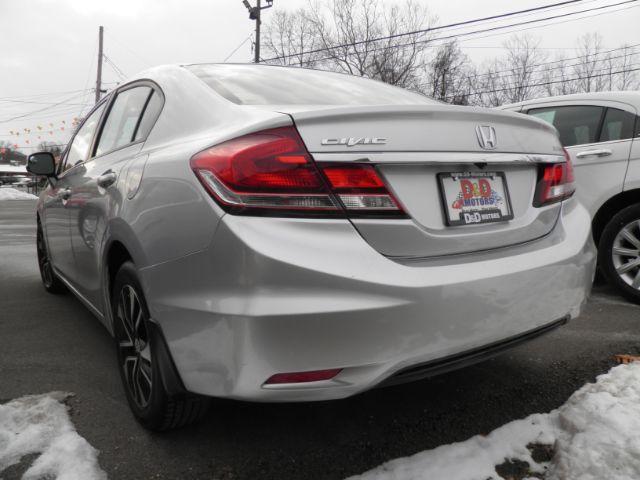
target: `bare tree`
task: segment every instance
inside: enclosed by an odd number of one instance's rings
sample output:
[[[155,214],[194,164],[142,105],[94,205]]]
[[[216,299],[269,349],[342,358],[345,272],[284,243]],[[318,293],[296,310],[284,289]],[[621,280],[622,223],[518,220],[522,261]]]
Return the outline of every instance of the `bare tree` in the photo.
[[[602,38],[600,34],[596,33],[588,33],[579,38],[577,51],[579,60],[573,68],[579,92],[586,92],[601,91],[605,89],[606,81],[601,74],[604,66],[602,55]]]
[[[540,95],[542,90],[538,84],[542,83],[539,74],[539,65],[546,60],[546,56],[539,47],[540,41],[529,35],[511,37],[504,45],[507,54],[500,62],[503,72],[499,80],[504,92],[505,100],[510,103],[519,102]]]
[[[455,104],[467,104],[469,100],[469,95],[470,88],[469,77],[473,75],[470,60],[462,51],[458,44],[455,40],[439,46],[433,58],[425,65],[425,82],[423,90],[424,93],[436,99]]]
[[[541,69],[540,74],[544,87],[545,93],[549,96],[574,94],[578,92],[578,86],[575,80],[571,65],[564,55],[559,56],[550,64]]]
[[[637,51],[632,47],[628,45],[623,45],[615,60],[614,65],[615,72],[619,72],[612,75],[614,78],[611,84],[611,90],[625,90],[640,89],[640,81],[638,78],[637,71],[633,71],[633,65],[637,64],[639,55]]]
[[[54,157],[58,157],[62,154],[63,150],[63,146],[57,143],[52,142],[48,141],[44,141],[39,143],[37,147],[38,151],[44,151],[52,153]]]
[[[539,46],[539,40],[527,35],[522,36],[513,36],[503,44],[505,51],[504,55],[486,63],[478,69],[478,73],[468,76],[467,82],[470,86],[469,98],[471,103],[484,106],[493,107],[508,103],[518,102],[544,94],[543,79],[540,70],[540,65],[544,63],[546,56]]]
[[[320,45],[319,40],[314,30],[314,26],[303,9],[292,12],[281,10],[275,11],[265,29],[263,41],[263,49],[271,59],[267,63],[282,65],[295,65],[303,67],[313,67],[318,54],[314,52]]]
[[[429,16],[426,9],[412,0],[400,5],[385,6],[378,0],[311,0],[307,9],[290,14],[275,15],[267,27],[266,49],[272,59],[269,63],[307,65],[377,79],[396,85],[416,89],[424,60],[424,46],[431,37],[426,33],[416,32],[429,27],[433,21]]]

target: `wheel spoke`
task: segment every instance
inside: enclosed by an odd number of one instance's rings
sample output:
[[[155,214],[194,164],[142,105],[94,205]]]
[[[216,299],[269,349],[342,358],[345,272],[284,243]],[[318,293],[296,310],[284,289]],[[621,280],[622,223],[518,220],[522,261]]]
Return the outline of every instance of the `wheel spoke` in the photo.
[[[128,384],[130,384],[133,372],[133,368],[137,359],[137,356],[126,356],[123,362],[123,370]]]
[[[150,365],[143,361],[140,361],[138,368],[138,386],[141,392],[147,391],[150,392],[151,390],[152,382],[151,373],[151,369]],[[146,397],[144,400],[147,401]],[[144,388],[142,387],[144,383]]]
[[[636,289],[640,289],[640,269],[639,269],[635,276],[635,277],[632,283],[632,287]]]
[[[126,319],[125,308],[121,303],[118,307],[117,316],[120,320],[124,331],[126,336],[129,343],[133,346],[134,342],[134,336]]]
[[[623,238],[633,245],[638,249],[640,249],[640,239],[634,235],[631,231],[631,230],[630,226],[626,226],[628,227],[623,228],[620,233]]]
[[[632,249],[614,246],[613,248],[613,252],[614,254],[626,257],[639,257],[640,255],[640,249],[635,249],[637,250]]]
[[[135,295],[132,288],[128,286],[127,289],[128,289],[129,303],[129,314],[128,319],[130,323],[131,326],[133,326],[134,313],[135,301]]]
[[[140,328],[143,322],[142,321],[142,310],[141,306],[139,306],[138,311],[133,327],[133,331],[134,331],[136,336],[140,336]]]
[[[637,267],[640,267],[640,258],[628,262],[621,265],[616,269],[617,273],[621,275],[626,273],[632,270]]]
[[[138,357],[136,357],[132,373],[132,388],[134,397],[139,405],[142,405],[142,393],[140,389],[139,381],[140,371],[140,362]]]
[[[147,343],[144,347],[139,353],[142,359],[150,364],[151,360],[151,352],[149,344]]]
[[[124,285],[121,289],[118,304],[116,308],[116,315],[123,327],[116,329],[117,340],[120,351],[120,358],[124,358],[123,363],[125,382],[130,396],[138,406],[144,407],[148,404],[152,390],[152,378],[153,380],[151,350],[146,325],[145,315],[141,301],[135,289],[130,285]]]

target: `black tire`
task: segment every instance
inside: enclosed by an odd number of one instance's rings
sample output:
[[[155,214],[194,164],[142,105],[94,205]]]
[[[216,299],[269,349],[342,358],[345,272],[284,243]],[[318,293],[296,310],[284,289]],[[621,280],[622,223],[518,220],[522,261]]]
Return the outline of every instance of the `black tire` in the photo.
[[[632,302],[640,304],[640,285],[636,282],[640,282],[640,265],[634,266],[639,261],[640,241],[640,204],[635,204],[622,210],[613,217],[606,226],[599,241],[598,262],[601,271],[609,283],[615,287],[625,298]],[[631,234],[630,238],[624,238],[623,230]],[[632,267],[625,272],[625,265]],[[624,251],[624,255],[619,253]]]
[[[153,431],[163,431],[178,428],[197,421],[206,413],[209,403],[208,398],[186,392],[171,395],[165,390],[162,368],[158,353],[162,347],[159,343],[158,336],[150,334],[154,327],[151,323],[148,309],[134,264],[127,262],[120,267],[115,277],[111,299],[118,366],[129,405],[134,416],[141,425]]]
[[[37,239],[36,243],[38,263],[42,283],[46,291],[53,294],[60,294],[65,293],[68,291],[66,287],[55,273],[50,260],[44,235],[39,219],[37,220]]]

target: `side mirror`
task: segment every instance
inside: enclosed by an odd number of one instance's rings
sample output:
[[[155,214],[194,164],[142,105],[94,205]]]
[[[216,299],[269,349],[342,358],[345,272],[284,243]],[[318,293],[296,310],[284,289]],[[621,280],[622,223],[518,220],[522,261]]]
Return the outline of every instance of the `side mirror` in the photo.
[[[29,155],[26,168],[29,173],[40,176],[56,177],[56,168],[55,159],[52,153],[48,152],[40,152]]]

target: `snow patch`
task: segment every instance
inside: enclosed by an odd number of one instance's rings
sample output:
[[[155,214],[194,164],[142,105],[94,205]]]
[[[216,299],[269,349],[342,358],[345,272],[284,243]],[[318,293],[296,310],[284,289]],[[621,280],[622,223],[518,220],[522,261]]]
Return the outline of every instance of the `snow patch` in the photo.
[[[73,394],[61,392],[55,392],[44,395],[25,396],[0,406],[0,477],[3,470],[18,463],[23,456],[36,453],[40,454],[23,476],[23,480],[33,480],[45,478],[54,478],[58,480],[106,480],[107,476],[100,468],[97,461],[98,452],[83,438],[77,433],[69,417],[66,406],[62,403]]]
[[[352,479],[371,480],[418,480],[422,479],[473,480],[501,479],[495,468],[507,460],[520,460],[528,463],[531,475],[550,480],[630,480],[640,478],[640,362],[615,367],[608,373],[598,377],[595,383],[586,385],[572,395],[562,407],[547,414],[536,414],[507,424],[484,436],[479,435],[462,442],[443,446],[408,457],[394,460]],[[550,462],[535,462],[527,446],[533,444],[552,445],[555,453]]]
[[[0,200],[20,200],[37,199],[38,197],[32,194],[18,190],[18,189],[8,187],[0,188]]]

